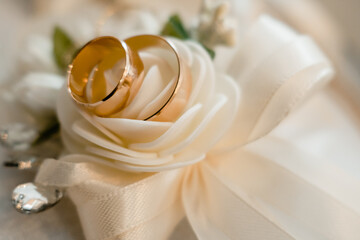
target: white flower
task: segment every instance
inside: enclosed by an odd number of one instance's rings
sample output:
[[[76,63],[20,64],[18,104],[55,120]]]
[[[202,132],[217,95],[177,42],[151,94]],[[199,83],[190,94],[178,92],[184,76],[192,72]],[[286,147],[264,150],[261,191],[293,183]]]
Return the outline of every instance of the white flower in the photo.
[[[24,49],[19,57],[21,66],[24,70],[29,71],[39,71],[53,73],[57,73],[58,71],[52,52],[53,46],[52,40],[50,37],[33,34],[28,37],[25,43]]]
[[[56,104],[56,100],[58,92],[61,88],[64,82],[64,77],[56,74],[47,73],[39,72],[31,72],[23,77],[19,83],[15,85],[14,89],[13,89],[15,96],[19,96],[18,100],[29,108],[34,112],[44,115],[51,115],[54,111]]]
[[[172,39],[183,60],[190,66],[192,78],[192,91],[186,108],[180,117],[173,122],[165,122],[147,121],[122,118],[108,118],[94,117],[92,121],[96,121],[95,126],[99,124],[117,136],[122,140],[122,144],[116,143],[107,138],[102,131],[98,129],[90,122],[81,116],[65,89],[61,94],[58,100],[58,116],[63,129],[64,144],[71,153],[85,153],[100,157],[91,159],[119,168],[132,171],[160,171],[190,165],[204,159],[207,153],[219,140],[229,128],[236,114],[240,97],[239,88],[231,77],[215,72],[214,65],[206,51],[198,44],[191,41],[183,42]],[[168,71],[169,66],[164,64],[164,60],[155,55],[148,53],[141,54],[146,70],[143,84],[137,96],[133,101],[137,101],[139,111],[137,115],[141,115],[141,109],[146,109],[148,103],[161,91],[163,72]],[[157,85],[161,89],[153,89]]]

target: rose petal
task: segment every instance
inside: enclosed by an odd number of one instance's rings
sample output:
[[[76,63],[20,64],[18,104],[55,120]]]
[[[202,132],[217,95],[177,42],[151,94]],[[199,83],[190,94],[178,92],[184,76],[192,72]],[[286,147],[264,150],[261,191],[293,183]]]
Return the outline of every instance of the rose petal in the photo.
[[[171,127],[173,123],[167,122],[163,122],[147,121],[131,119],[117,118],[107,118],[95,117],[96,121],[105,127],[110,130],[122,139],[126,139],[127,142],[132,143],[137,142],[135,143],[149,142],[154,140],[163,134]]]
[[[121,118],[141,119],[141,120],[145,119],[143,117],[139,117],[140,112],[145,109],[147,105],[157,97],[166,93],[167,89],[164,89],[167,85],[169,89],[170,85],[169,81],[173,78],[173,73],[169,64],[163,59],[151,53],[147,52],[141,52],[140,55],[142,59],[144,64],[144,68],[145,76],[142,84],[137,94],[130,104],[123,110],[119,113],[113,115],[112,117]],[[157,112],[152,110],[151,114]],[[145,118],[149,116],[147,115]]]
[[[164,157],[147,158],[131,157],[111,151],[103,149],[103,148],[88,146],[90,147],[86,147],[86,150],[90,152],[99,156],[107,158],[125,163],[144,165],[150,165],[148,166],[155,165],[160,165],[165,164],[173,160],[174,159],[172,155],[168,155]]]
[[[199,63],[198,67],[204,69],[206,73],[205,77],[200,74],[198,79],[196,79],[196,65],[191,67],[193,76],[193,80],[197,82],[201,82],[203,84],[197,84],[193,90],[193,94],[190,96],[190,100],[194,103],[203,103],[208,102],[210,98],[212,98],[215,94],[215,76],[216,76],[213,63],[208,54],[200,45],[192,41],[186,41],[187,44],[194,54],[194,64],[197,64],[195,59],[199,59]],[[201,76],[204,79],[200,79]]]
[[[94,144],[113,151],[126,155],[134,157],[143,158],[154,158],[158,156],[156,153],[146,153],[134,151],[128,148],[119,145],[107,139],[101,132],[96,129],[89,123],[85,120],[84,119],[80,119],[76,121],[75,121],[72,127],[73,131],[88,141],[94,143]]]
[[[193,55],[189,47],[186,46],[185,43],[177,39],[173,38],[167,38],[168,41],[173,43],[175,48],[177,51],[182,61],[184,61],[190,66],[194,65],[193,64]]]
[[[201,121],[191,132],[184,140],[178,141],[173,146],[165,148],[165,150],[161,151],[158,156],[164,156],[169,154],[173,154],[177,153],[194,141],[194,139],[200,135],[200,133],[202,133],[204,129],[212,120],[220,110],[226,103],[228,99],[225,95],[219,94],[205,107],[204,106],[203,112],[206,112],[206,114],[202,114]]]
[[[137,117],[137,119],[146,119],[150,116],[151,116],[155,113],[166,103],[169,98],[169,92],[173,90],[172,89],[175,83],[175,78],[173,78],[161,92],[159,95],[154,98],[151,102],[147,104],[139,114]]]
[[[138,93],[128,107],[125,108],[119,115],[119,117],[124,118],[136,119],[140,112],[146,105],[160,94],[162,89],[164,89],[164,84],[163,79],[158,66],[156,65],[151,67],[147,73],[145,77],[142,85]]]
[[[194,164],[201,161],[202,160],[206,157],[206,154],[201,152],[195,151],[187,151],[189,152],[183,153],[176,158],[175,161],[167,164],[159,165],[155,166],[143,165],[134,165],[126,164],[119,162],[110,163],[111,166],[120,169],[127,171],[142,172],[157,172],[170,170],[179,168]]]
[[[145,143],[129,144],[129,148],[142,151],[155,151],[155,152],[168,146],[174,144],[179,141],[183,138],[188,134],[188,127],[194,123],[194,119],[199,113],[202,108],[202,104],[197,104],[184,113],[171,127],[170,129],[161,136],[155,140],[151,142]]]
[[[208,152],[224,135],[228,131],[232,124],[237,112],[233,109],[238,109],[241,97],[241,93],[239,87],[234,80],[234,79],[226,75],[217,75],[217,85],[216,87],[219,91],[221,93],[229,99],[226,103],[212,119],[211,121],[202,132],[200,136],[193,141],[194,142],[188,147],[203,152]],[[187,149],[183,150],[186,151]]]
[[[207,76],[207,72],[205,60],[197,54],[194,57],[194,59],[192,67],[192,80],[193,78],[192,85],[192,91],[189,97],[187,108],[193,106],[196,102],[197,99],[199,99],[199,95],[203,92],[203,87],[208,88],[210,84],[205,84],[205,83]],[[204,93],[207,94],[211,93],[211,91],[206,91],[205,89]]]

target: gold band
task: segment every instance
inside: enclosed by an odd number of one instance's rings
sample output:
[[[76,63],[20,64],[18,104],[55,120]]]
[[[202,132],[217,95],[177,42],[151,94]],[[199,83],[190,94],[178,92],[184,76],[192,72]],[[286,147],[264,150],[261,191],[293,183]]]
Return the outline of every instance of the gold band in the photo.
[[[165,50],[171,54],[167,54],[166,61],[170,62],[176,65],[175,72],[175,76],[176,80],[171,87],[159,109],[155,112],[144,119],[144,120],[159,121],[172,121],[178,118],[183,111],[186,105],[191,91],[192,83],[190,71],[188,65],[183,61],[181,59],[175,47],[172,43],[168,41],[164,38],[160,36],[154,35],[140,35],[129,38],[125,40],[126,44],[134,51],[139,52],[145,50],[152,50],[157,48],[161,50]]]
[[[153,113],[142,120],[161,121],[175,121],[183,111],[185,107],[191,91],[191,76],[189,68],[185,62],[181,60],[176,48],[168,41],[162,37],[154,35],[140,35],[120,41],[113,37],[100,37],[93,40],[86,44],[80,51],[69,68],[68,89],[74,101],[87,110],[96,115],[104,117],[112,117],[121,115],[121,110],[128,106],[135,96],[140,88],[142,84],[144,76],[144,66],[139,54],[142,51],[150,51],[157,50],[156,54],[166,54],[166,60],[170,62],[175,66],[174,70],[175,80],[161,100],[159,104],[160,107]]]
[[[74,101],[88,110],[99,116],[107,116],[120,111],[129,104],[136,94],[140,87],[143,79],[144,72],[144,66],[137,52],[130,49],[125,42],[119,40],[113,37],[99,37],[87,43],[79,52],[74,59],[72,65],[69,66],[68,85],[68,89]]]

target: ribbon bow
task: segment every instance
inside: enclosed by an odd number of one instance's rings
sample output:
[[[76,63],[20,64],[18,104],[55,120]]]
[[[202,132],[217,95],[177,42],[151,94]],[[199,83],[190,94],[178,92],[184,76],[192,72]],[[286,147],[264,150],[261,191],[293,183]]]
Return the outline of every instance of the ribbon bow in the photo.
[[[87,239],[166,239],[181,219],[186,216],[197,237],[203,239],[351,239],[358,229],[360,218],[336,200],[330,199],[326,194],[303,179],[309,169],[305,164],[313,158],[291,144],[288,140],[272,135],[262,138],[277,126],[299,103],[304,101],[315,90],[327,83],[333,75],[333,70],[327,59],[309,37],[300,35],[278,22],[268,17],[262,17],[252,28],[244,39],[232,62],[230,74],[234,77],[242,88],[243,96],[236,120],[230,132],[216,148],[223,149],[227,147],[227,151],[210,151],[205,160],[184,168],[156,173],[131,173],[89,162],[90,155],[68,155],[57,161],[49,159],[43,163],[37,175],[36,182],[43,185],[66,188],[68,194],[75,204]],[[344,225],[335,225],[334,218],[348,219]],[[283,128],[285,135],[289,135],[292,128]],[[295,174],[297,169],[301,169],[301,174]]]

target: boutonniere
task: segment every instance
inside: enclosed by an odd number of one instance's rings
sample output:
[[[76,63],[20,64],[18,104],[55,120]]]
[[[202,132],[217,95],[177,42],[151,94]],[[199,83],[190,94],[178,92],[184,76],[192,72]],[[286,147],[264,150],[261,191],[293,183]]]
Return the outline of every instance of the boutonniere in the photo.
[[[181,219],[186,216],[199,239],[226,239],[253,238],[286,239],[291,237],[281,226],[283,212],[287,211],[286,204],[281,208],[280,200],[270,194],[253,199],[244,192],[255,191],[258,186],[247,172],[255,174],[256,164],[263,162],[262,158],[247,149],[248,144],[256,142],[275,128],[293,109],[330,80],[334,73],[329,61],[311,38],[297,33],[284,24],[267,15],[262,16],[240,35],[236,33],[237,29],[228,13],[229,4],[205,4],[193,24],[185,24],[180,15],[169,15],[167,20],[162,22],[151,12],[126,9],[118,17],[117,12],[105,16],[100,25],[94,25],[94,38],[79,44],[61,27],[54,28],[52,46],[53,65],[58,68],[50,73],[33,73],[15,87],[17,93],[26,93],[23,103],[34,112],[54,121],[26,138],[21,138],[20,143],[30,148],[54,126],[59,126],[64,151],[56,157],[42,157],[35,182],[18,186],[13,192],[13,204],[18,211],[26,213],[39,212],[53,206],[66,194],[75,204],[87,239],[166,239]],[[2,131],[2,143],[17,152],[10,140],[29,128],[11,126]],[[223,49],[230,51],[225,68],[216,66],[224,55]],[[263,217],[263,213],[274,211],[273,218]],[[273,202],[278,208],[269,208],[266,201]],[[260,227],[250,232],[253,223]],[[127,30],[135,33],[127,35]],[[39,82],[42,77],[46,82]]]

